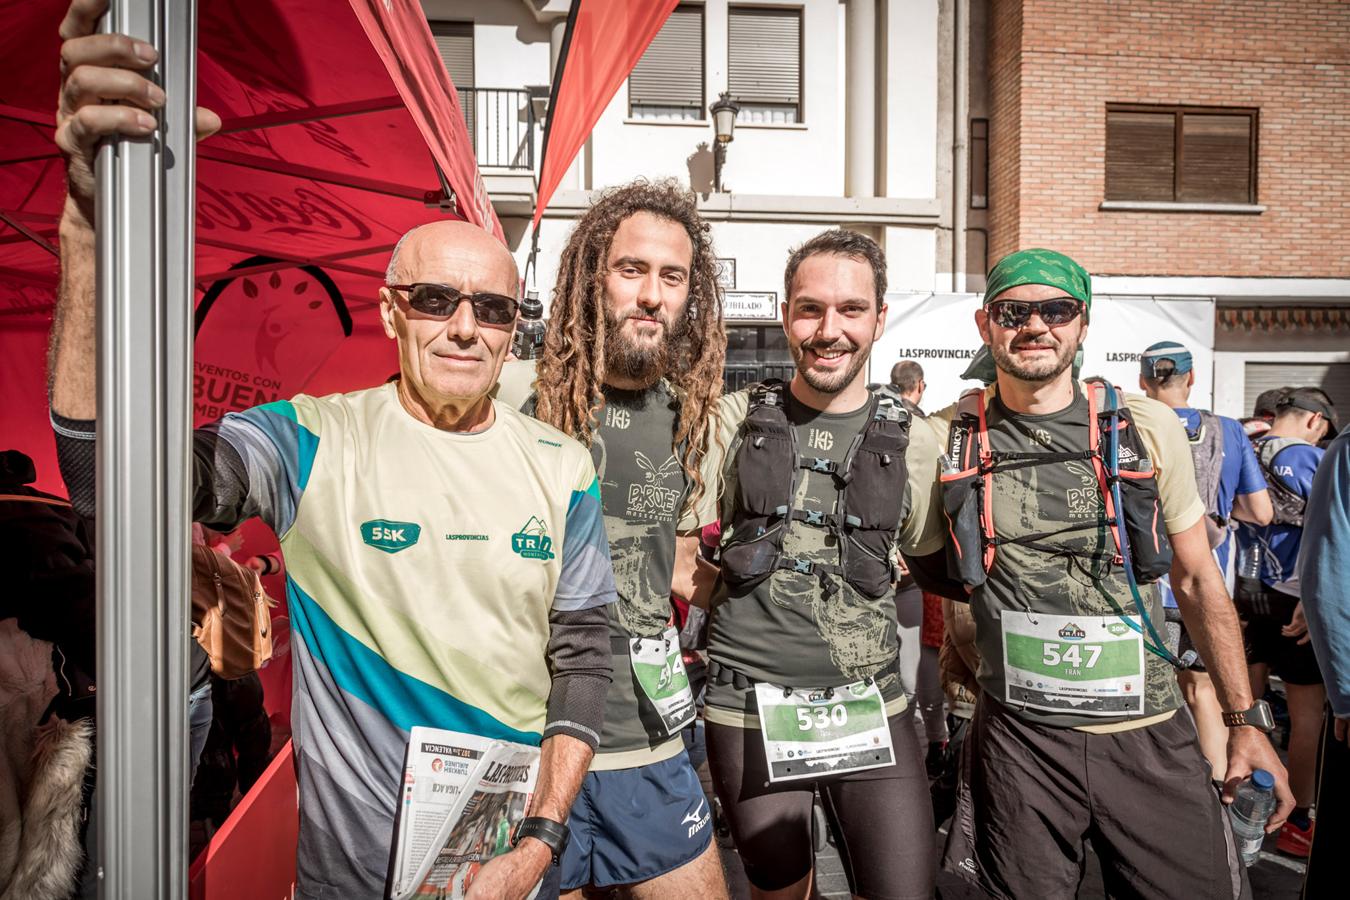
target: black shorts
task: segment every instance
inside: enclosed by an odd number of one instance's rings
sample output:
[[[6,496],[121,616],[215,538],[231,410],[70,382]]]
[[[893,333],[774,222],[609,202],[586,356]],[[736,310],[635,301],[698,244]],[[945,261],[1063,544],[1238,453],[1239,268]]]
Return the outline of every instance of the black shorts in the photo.
[[[1101,864],[1106,894],[1114,898],[1220,900],[1251,897],[1244,870],[1238,859],[1228,817],[1199,746],[1191,714],[1184,706],[1162,723],[1103,735],[1036,724],[1019,718],[1006,707],[983,694],[962,750],[962,773],[957,806],[944,856],[944,868],[960,875],[1001,900],[1075,897],[1087,864],[1086,843],[1090,840]]]
[[[919,749],[912,708],[888,718],[897,763],[886,768],[771,785],[760,729],[707,723],[706,730],[710,769],[715,788],[750,883],[761,890],[778,890],[802,880],[813,867],[812,821],[813,787],[818,787],[853,894],[875,900],[926,900],[933,896],[935,880],[935,833],[927,777]]]
[[[1311,642],[1298,645],[1298,639],[1284,636],[1280,630],[1291,621],[1298,598],[1265,588],[1259,595],[1238,604],[1244,623],[1244,641],[1248,665],[1264,664],[1285,683],[1296,685],[1314,685],[1324,683]]]

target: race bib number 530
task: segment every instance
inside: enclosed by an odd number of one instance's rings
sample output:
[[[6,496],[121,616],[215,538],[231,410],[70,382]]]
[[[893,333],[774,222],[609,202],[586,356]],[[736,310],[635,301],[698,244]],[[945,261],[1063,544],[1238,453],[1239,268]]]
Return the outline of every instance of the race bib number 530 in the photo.
[[[891,737],[880,692],[875,683],[859,682],[831,689],[800,689],[787,692],[781,687],[765,683],[755,684],[762,735],[771,782],[788,781],[893,765],[894,759]]]
[[[1117,616],[1065,616],[1004,610],[1001,617],[1005,661],[1006,701],[1010,706],[1089,716],[1141,715],[1144,701],[1144,650],[1141,636]]]

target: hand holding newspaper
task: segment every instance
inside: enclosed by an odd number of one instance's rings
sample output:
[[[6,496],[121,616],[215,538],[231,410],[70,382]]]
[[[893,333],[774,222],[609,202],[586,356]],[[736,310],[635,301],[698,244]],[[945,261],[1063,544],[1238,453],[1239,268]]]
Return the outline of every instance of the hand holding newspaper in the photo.
[[[394,862],[388,894],[389,899],[430,898],[437,900],[459,900],[486,861],[511,850],[511,834],[524,816],[536,781],[540,748],[441,729],[413,727],[410,734],[394,836]]]

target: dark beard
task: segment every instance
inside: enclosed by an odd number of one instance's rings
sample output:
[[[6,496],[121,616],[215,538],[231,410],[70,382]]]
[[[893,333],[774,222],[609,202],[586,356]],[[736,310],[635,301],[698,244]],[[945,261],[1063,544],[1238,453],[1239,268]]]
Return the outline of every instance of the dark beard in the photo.
[[[1060,342],[1053,360],[1026,367],[1018,363],[1009,351],[1004,351],[1000,346],[990,344],[990,348],[997,368],[1020,380],[1034,384],[1038,383],[1043,384],[1054,380],[1072,365],[1077,349],[1077,345]]]
[[[682,314],[673,325],[661,312],[655,314],[662,327],[662,335],[658,340],[650,342],[638,342],[631,339],[621,328],[630,316],[616,319],[607,308],[605,315],[605,360],[606,372],[634,382],[643,387],[649,387],[668,374],[672,364],[677,359],[680,347],[690,333],[690,322]]]
[[[804,352],[812,347],[808,345],[789,346],[795,364],[804,381],[813,389],[823,394],[837,394],[849,386],[868,361],[870,354],[870,347],[866,353],[858,352],[861,348],[853,348],[854,357],[849,367],[843,372],[823,375],[809,370],[803,367]],[[830,349],[823,347],[819,349]]]

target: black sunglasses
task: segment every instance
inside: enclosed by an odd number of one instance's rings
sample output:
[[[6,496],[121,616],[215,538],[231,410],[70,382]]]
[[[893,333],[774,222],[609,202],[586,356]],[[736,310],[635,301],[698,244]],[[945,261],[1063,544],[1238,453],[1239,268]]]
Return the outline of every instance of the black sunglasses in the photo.
[[[476,321],[481,324],[492,325],[511,325],[517,316],[519,304],[514,297],[488,292],[464,293],[449,285],[436,283],[413,283],[415,284],[388,285],[389,289],[407,292],[409,305],[420,313],[441,318],[448,318],[454,316],[461,302],[466,301],[470,303]]]
[[[1055,327],[1067,324],[1079,316],[1082,311],[1082,302],[1073,298],[1065,297],[1036,302],[1030,302],[1010,300],[997,300],[989,304],[987,308],[992,318],[1000,327],[1012,329],[1024,327],[1033,313],[1037,313],[1047,327]]]

